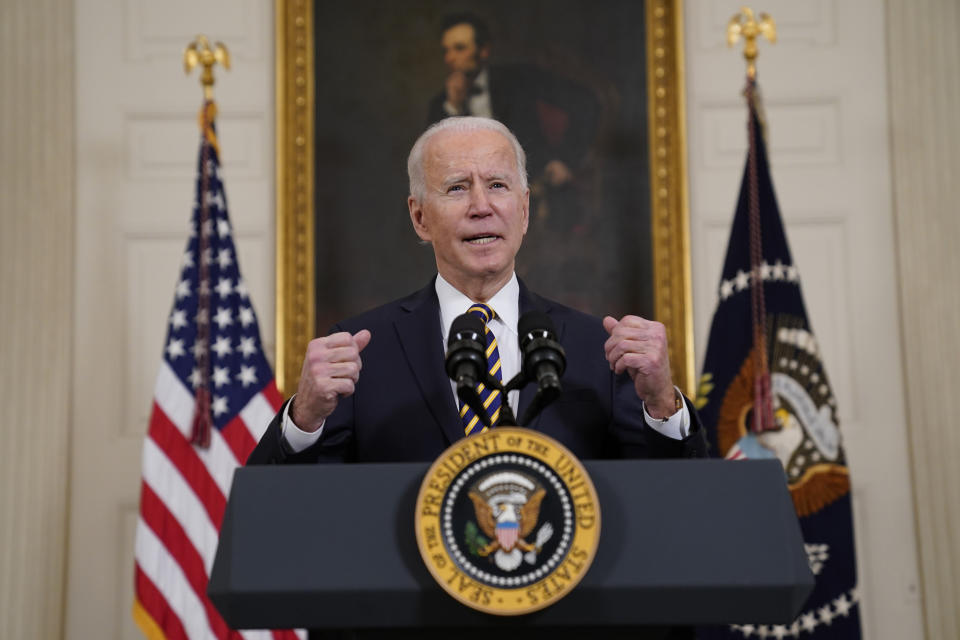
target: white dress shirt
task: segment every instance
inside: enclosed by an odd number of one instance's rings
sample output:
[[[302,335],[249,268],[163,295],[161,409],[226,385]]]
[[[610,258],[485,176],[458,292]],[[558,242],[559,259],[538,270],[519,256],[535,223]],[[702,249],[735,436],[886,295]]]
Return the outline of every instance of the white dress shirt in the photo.
[[[520,371],[521,363],[519,341],[517,330],[519,318],[519,283],[515,274],[510,281],[485,303],[495,312],[496,317],[487,324],[496,338],[501,359],[502,380],[505,384]],[[445,351],[447,337],[454,319],[465,312],[474,302],[450,284],[438,274],[435,285],[439,303],[442,333],[438,337]],[[689,412],[684,402],[681,409],[671,416],[662,420],[653,418],[643,409],[644,419],[651,428],[670,438],[678,440],[684,439],[689,432],[690,418]],[[289,402],[284,411],[282,426],[282,436],[292,451],[299,452],[314,444],[321,437],[323,425],[313,433],[304,432],[295,425],[289,415]],[[508,393],[508,403],[516,410],[519,398],[519,389]],[[451,379],[451,392],[454,397],[455,405],[459,406],[455,384]]]

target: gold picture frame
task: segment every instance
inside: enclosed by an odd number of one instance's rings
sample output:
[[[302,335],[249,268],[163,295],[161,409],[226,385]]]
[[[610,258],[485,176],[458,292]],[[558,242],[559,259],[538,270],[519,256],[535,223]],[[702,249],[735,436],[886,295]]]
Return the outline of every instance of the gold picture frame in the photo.
[[[314,169],[314,123],[313,0],[275,0],[276,58],[276,375],[281,393],[290,394],[296,388],[306,344],[315,336]],[[674,381],[690,394],[695,390],[693,357],[683,62],[683,26],[681,0],[646,0],[645,32],[647,73],[651,232],[654,316],[667,327]]]

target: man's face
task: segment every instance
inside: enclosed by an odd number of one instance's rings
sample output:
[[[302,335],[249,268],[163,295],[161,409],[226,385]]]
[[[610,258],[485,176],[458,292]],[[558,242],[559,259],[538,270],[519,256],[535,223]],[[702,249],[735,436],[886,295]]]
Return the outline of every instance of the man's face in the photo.
[[[468,24],[462,23],[453,26],[444,32],[441,40],[444,56],[444,62],[450,72],[461,72],[471,75],[475,75],[486,60],[489,54],[489,49],[486,45],[478,50],[475,39],[474,28]]]
[[[480,130],[469,132],[446,131],[433,136],[424,152],[425,195],[420,201],[412,195],[407,201],[417,236],[432,244],[439,274],[468,296],[473,292],[494,292],[512,276],[515,258],[528,225],[529,190],[522,188],[512,144],[496,131]]]

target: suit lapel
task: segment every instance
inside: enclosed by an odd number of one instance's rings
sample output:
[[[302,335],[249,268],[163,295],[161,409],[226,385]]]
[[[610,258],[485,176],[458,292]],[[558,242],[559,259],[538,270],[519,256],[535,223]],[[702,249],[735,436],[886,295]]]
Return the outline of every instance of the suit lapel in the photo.
[[[449,379],[446,374],[444,363],[445,358],[439,308],[433,281],[429,285],[400,304],[403,312],[394,323],[402,350],[431,413],[448,442],[452,443],[463,438],[462,424],[458,413]],[[539,310],[548,314],[555,323],[558,341],[563,342],[564,332],[564,323],[551,302],[533,293],[520,280],[519,310],[521,315],[532,310]],[[536,381],[531,381],[520,393],[520,397],[516,411],[518,419],[530,404],[537,390]],[[528,427],[536,429],[540,419],[538,415]]]
[[[400,305],[405,312],[394,323],[402,349],[430,411],[447,440],[451,443],[463,437],[461,422],[454,400],[450,382],[445,372],[443,342],[439,308],[433,281],[428,286]]]
[[[527,312],[535,310],[544,312],[554,321],[558,342],[563,343],[564,329],[564,322],[555,312],[554,305],[548,300],[537,295],[529,290],[521,279],[520,282],[519,309],[521,318]],[[536,381],[532,380],[521,390],[518,405],[516,409],[518,421],[526,409],[531,403],[537,391]],[[527,427],[537,430],[540,420],[540,415],[537,415]]]

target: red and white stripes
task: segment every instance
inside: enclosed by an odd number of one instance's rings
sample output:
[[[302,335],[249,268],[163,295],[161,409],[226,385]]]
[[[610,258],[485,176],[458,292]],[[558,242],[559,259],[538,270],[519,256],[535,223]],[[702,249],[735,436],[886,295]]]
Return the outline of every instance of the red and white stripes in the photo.
[[[302,631],[231,631],[206,596],[206,588],[217,545],[219,531],[235,469],[244,463],[282,402],[272,379],[222,430],[212,429],[209,449],[199,448],[189,443],[195,401],[194,397],[164,360],[159,371],[149,429],[143,450],[141,503],[135,541],[135,618],[149,638],[262,638],[289,639],[306,637]]]

